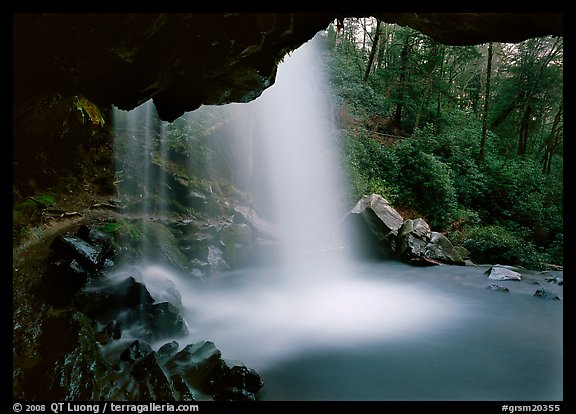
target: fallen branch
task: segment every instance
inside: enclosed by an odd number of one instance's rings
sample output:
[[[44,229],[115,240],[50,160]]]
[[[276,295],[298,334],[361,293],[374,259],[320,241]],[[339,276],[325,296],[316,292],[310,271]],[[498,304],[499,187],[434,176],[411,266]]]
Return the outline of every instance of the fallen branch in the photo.
[[[75,216],[79,216],[81,217],[84,215],[78,212],[66,212],[62,214],[61,213],[60,218],[62,218]]]
[[[90,206],[90,209],[100,209],[98,208],[104,209],[108,209],[117,211],[122,209],[122,207],[113,204],[103,203],[97,203]]]

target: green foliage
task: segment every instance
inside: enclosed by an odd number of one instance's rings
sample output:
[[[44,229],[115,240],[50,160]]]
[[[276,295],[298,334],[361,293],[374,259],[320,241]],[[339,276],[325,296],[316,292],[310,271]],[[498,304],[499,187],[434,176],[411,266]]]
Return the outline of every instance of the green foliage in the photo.
[[[556,264],[563,265],[563,233],[558,233],[556,238],[545,251],[542,252],[543,262],[550,264]]]
[[[48,208],[55,206],[56,202],[53,194],[43,193],[45,194],[38,194],[14,205],[12,213],[13,229],[13,239],[15,243],[19,243],[22,240],[26,239],[31,233],[33,224],[40,222],[42,218],[42,213]]]
[[[349,136],[345,142],[346,150],[346,160],[348,167],[348,179],[351,188],[350,200],[356,200],[365,195],[375,193],[380,194],[392,204],[397,198],[398,192],[398,187],[394,184],[394,180],[397,175],[398,167],[398,163],[393,152],[389,150],[377,142],[365,135],[360,135],[355,138]]]
[[[538,268],[544,263],[562,264],[563,259],[563,175],[562,146],[555,148],[549,175],[542,175],[542,150],[562,100],[562,41],[551,37],[528,40],[517,45],[494,44],[499,59],[497,72],[493,66],[490,110],[483,162],[478,162],[482,125],[483,86],[485,77],[486,49],[484,45],[463,47],[438,45],[419,33],[392,25],[384,25],[381,44],[375,66],[366,82],[361,82],[368,56],[350,36],[343,36],[330,54],[334,86],[344,113],[345,156],[351,188],[351,205],[364,194],[374,192],[382,194],[394,204],[409,207],[421,212],[435,230],[446,232],[454,244],[466,244],[479,260],[504,262]],[[526,156],[517,155],[519,127],[528,106],[529,112]],[[396,109],[401,109],[401,124],[394,124]],[[386,134],[394,135],[393,141],[380,139]],[[557,137],[562,140],[562,119]],[[361,32],[361,24],[351,22]]]
[[[22,219],[26,216],[30,216],[36,213],[40,213],[45,208],[51,207],[55,204],[55,200],[54,195],[50,194],[38,194],[22,202],[17,204],[13,208],[13,220],[16,221]]]
[[[412,206],[425,214],[431,226],[441,228],[448,225],[453,220],[457,206],[456,193],[453,183],[453,173],[449,166],[434,155],[420,149],[416,140],[405,140],[394,147],[395,152],[402,167],[397,178],[398,187],[400,188],[399,201],[403,204]]]
[[[338,92],[339,97],[343,100],[350,109],[352,117],[363,119],[368,117],[372,114],[384,114],[388,112],[391,104],[386,98],[379,93],[377,81],[371,81],[367,83],[362,82],[364,67],[359,65],[356,60],[344,55],[337,54],[333,56],[334,61],[332,66],[336,66],[338,70],[333,70],[331,80],[333,86]]]
[[[469,251],[473,260],[480,263],[495,263],[513,265],[518,265],[532,269],[541,269],[545,267],[544,262],[545,256],[540,255],[534,245],[530,242],[516,236],[504,227],[496,225],[488,225],[490,226],[472,228],[468,231],[463,244]]]
[[[510,220],[529,227],[542,225],[542,219],[544,196],[543,190],[544,178],[539,172],[540,166],[528,159],[512,159],[505,162],[501,160],[492,158],[485,165],[484,169],[488,188],[490,189],[489,196],[485,201],[484,207],[491,217],[485,220]]]

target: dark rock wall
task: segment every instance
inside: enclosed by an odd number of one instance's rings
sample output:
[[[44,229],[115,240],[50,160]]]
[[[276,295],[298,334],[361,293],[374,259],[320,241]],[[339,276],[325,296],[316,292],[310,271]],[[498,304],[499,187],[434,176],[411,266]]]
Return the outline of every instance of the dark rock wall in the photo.
[[[333,13],[280,13],[258,14],[247,13],[131,14],[15,14],[14,19],[14,69],[15,105],[20,106],[26,99],[39,93],[81,94],[98,104],[106,105],[113,104],[123,109],[131,109],[153,97],[161,119],[169,121],[204,104],[221,104],[253,100],[274,82],[277,64],[287,52],[296,48],[324,29],[336,18],[346,16]],[[535,36],[562,35],[564,19],[560,13],[372,13],[387,22],[408,25],[445,43],[465,45],[493,41],[516,42]],[[371,13],[351,13],[355,16],[367,16]]]

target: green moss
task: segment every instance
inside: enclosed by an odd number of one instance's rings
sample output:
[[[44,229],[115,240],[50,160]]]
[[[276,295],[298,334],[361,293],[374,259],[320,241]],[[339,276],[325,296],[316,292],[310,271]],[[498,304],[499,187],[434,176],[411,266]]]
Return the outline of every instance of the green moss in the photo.
[[[105,120],[102,114],[97,106],[93,103],[87,99],[82,96],[74,96],[74,104],[79,111],[82,117],[83,124],[85,120],[84,115],[86,114],[92,123],[92,124],[97,125],[103,126],[105,124]]]
[[[139,241],[142,237],[142,231],[141,227],[137,224],[124,219],[120,219],[115,221],[111,221],[103,225],[97,227],[99,230],[111,235],[116,239],[123,239],[128,238],[135,241]]]
[[[40,194],[35,196],[33,201],[34,201],[45,206],[51,206],[55,204],[55,199],[53,195],[49,194]]]
[[[43,209],[54,206],[55,204],[55,197],[51,194],[39,194],[13,206],[13,224],[23,224],[29,221],[34,217],[39,216]]]

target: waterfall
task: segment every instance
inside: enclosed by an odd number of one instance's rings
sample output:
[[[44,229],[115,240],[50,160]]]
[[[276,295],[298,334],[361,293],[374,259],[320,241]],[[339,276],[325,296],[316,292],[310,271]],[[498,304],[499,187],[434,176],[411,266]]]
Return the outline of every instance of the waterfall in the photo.
[[[231,167],[246,172],[245,183],[259,212],[277,224],[277,244],[280,260],[271,266],[231,270],[203,287],[190,283],[190,275],[150,260],[155,248],[144,246],[144,259],[138,270],[139,278],[151,291],[153,298],[171,295],[163,290],[166,285],[179,291],[177,306],[182,306],[191,332],[190,342],[204,339],[207,335],[233,356],[259,366],[290,354],[329,343],[352,344],[384,337],[388,340],[404,336],[413,329],[426,330],[433,325],[423,317],[434,315],[439,319],[450,319],[449,311],[460,306],[458,301],[446,299],[440,304],[402,286],[375,281],[349,257],[344,247],[347,237],[338,224],[345,212],[343,200],[347,188],[340,165],[339,138],[333,115],[327,76],[322,65],[323,36],[317,36],[287,56],[279,65],[276,83],[253,102],[222,107],[205,106],[177,120],[192,134],[198,134],[196,125],[215,125],[207,131],[222,130],[218,138],[222,140],[227,133],[235,142],[229,162]],[[118,148],[121,167],[133,169],[119,189],[131,194],[133,200],[143,198],[138,212],[146,220],[159,217],[160,207],[174,195],[166,188],[165,175],[154,170],[156,156],[167,157],[166,142],[167,126],[158,120],[149,102],[130,112],[115,111],[117,132],[124,135]],[[242,338],[246,332],[260,337],[262,349],[257,350],[260,360],[254,358],[251,339]],[[205,175],[215,174],[216,168],[208,150],[202,161]],[[243,285],[226,285],[234,277],[241,278]]]
[[[254,265],[218,272],[200,281],[188,270],[149,261],[138,265],[137,278],[147,286],[153,298],[169,300],[179,307],[188,327],[188,337],[175,339],[182,343],[212,340],[226,358],[237,359],[262,373],[265,385],[262,399],[422,399],[491,399],[556,398],[562,395],[562,307],[532,297],[533,281],[511,282],[510,288],[520,287],[508,296],[488,290],[481,266],[444,266],[420,268],[397,262],[354,262],[344,247],[348,237],[337,224],[345,212],[346,182],[338,151],[340,138],[334,122],[329,86],[321,64],[322,36],[318,36],[288,55],[279,65],[276,82],[253,102],[219,107],[205,106],[176,120],[192,134],[199,123],[219,140],[233,140],[225,162],[234,183],[251,194],[250,205],[263,217],[277,224],[280,263]],[[133,111],[115,111],[115,128],[122,137],[118,142],[118,189],[132,200],[143,199],[132,212],[148,220],[164,217],[175,196],[164,170],[155,167],[154,158],[167,159],[169,125],[158,120],[150,101]],[[212,180],[222,168],[209,150],[203,155],[199,149],[186,167],[191,176],[201,171],[205,179]],[[156,350],[168,339],[151,344]],[[227,217],[223,226],[237,222]],[[145,260],[154,249],[144,249]],[[519,374],[519,367],[529,367]]]
[[[332,107],[330,103],[330,89],[322,65],[322,36],[318,36],[287,57],[279,66],[276,83],[262,94],[253,104],[255,113],[258,143],[263,149],[267,170],[260,173],[265,175],[272,213],[280,225],[281,235],[286,247],[284,254],[285,265],[297,266],[309,248],[336,249],[341,259],[344,251],[341,247],[345,237],[336,224],[344,213],[340,195],[345,194],[345,184],[342,170],[338,168],[338,134],[333,122]]]

